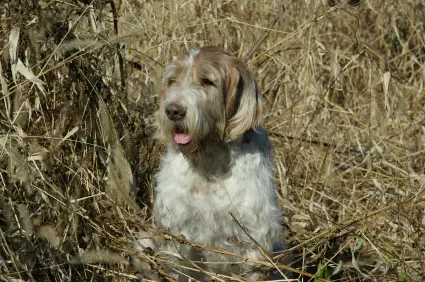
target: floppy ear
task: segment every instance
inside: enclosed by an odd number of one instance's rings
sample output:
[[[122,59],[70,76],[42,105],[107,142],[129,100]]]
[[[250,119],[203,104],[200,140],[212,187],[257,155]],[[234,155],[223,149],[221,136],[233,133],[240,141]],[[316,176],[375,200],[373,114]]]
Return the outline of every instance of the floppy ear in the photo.
[[[225,113],[226,117],[225,135],[224,137],[225,141],[232,141],[238,139],[247,131],[251,129],[254,129],[262,124],[263,108],[263,104],[253,75],[242,62],[237,59],[234,59],[232,64],[229,65],[227,69],[227,84],[224,90],[226,95],[225,99],[226,103]]]

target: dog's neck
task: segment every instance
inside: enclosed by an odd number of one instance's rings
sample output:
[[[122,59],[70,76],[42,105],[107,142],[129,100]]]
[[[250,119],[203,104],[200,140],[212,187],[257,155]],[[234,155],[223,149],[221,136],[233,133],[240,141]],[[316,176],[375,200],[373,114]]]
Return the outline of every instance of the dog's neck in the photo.
[[[194,151],[185,152],[181,150],[181,152],[199,174],[209,178],[219,177],[223,176],[229,172],[231,164],[231,153],[227,143],[219,140],[213,140],[205,140],[199,144]]]

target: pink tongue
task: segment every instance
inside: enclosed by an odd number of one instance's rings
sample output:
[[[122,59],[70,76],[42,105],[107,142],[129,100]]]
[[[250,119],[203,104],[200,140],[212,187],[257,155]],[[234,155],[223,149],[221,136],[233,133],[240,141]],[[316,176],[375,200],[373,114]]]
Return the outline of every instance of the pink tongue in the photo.
[[[173,135],[174,141],[178,144],[188,144],[192,139],[192,137],[186,134],[182,133],[174,133]]]

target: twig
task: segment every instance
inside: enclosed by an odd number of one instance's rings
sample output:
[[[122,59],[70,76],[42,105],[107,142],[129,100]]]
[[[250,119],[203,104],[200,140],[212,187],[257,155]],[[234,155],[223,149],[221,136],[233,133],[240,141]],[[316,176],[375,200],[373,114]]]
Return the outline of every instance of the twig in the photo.
[[[119,42],[117,42],[116,45],[117,54],[119,63],[119,67],[121,80],[121,91],[125,91],[126,80],[124,68],[124,64],[121,52],[121,47]],[[118,15],[116,9],[115,4],[113,0],[107,0],[107,1],[111,6],[113,17],[114,32],[118,38]]]

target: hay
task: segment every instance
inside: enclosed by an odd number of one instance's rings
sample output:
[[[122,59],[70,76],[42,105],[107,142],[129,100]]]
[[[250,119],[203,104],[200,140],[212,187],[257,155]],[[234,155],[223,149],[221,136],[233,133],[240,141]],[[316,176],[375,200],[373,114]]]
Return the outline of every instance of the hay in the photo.
[[[136,231],[151,229],[151,210],[155,172],[162,147],[151,138],[153,131],[153,114],[157,106],[157,91],[163,67],[174,56],[201,45],[218,45],[244,59],[255,72],[267,104],[266,125],[275,146],[277,182],[280,202],[286,211],[283,231],[297,260],[293,266],[301,273],[308,272],[329,280],[425,281],[425,89],[425,25],[425,6],[421,0],[405,1],[202,1],[21,1],[8,1],[0,7],[1,44],[0,69],[1,102],[0,107],[0,281],[133,281],[137,273],[127,263],[130,256],[136,256],[166,279],[173,280],[157,266],[152,254],[135,253],[130,245]],[[268,262],[253,262],[265,267],[273,265]],[[161,234],[171,240],[184,239]]]

